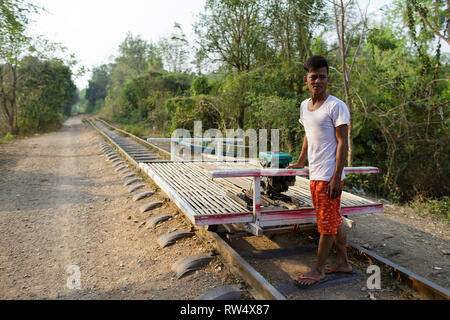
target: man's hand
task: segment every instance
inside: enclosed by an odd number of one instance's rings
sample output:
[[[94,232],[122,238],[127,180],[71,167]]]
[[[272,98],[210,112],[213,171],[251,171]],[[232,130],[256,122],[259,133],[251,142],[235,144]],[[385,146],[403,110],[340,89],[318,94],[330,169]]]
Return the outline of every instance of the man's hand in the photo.
[[[342,191],[342,183],[340,179],[332,178],[328,185],[327,189],[327,193],[330,198],[333,199],[337,198],[341,195]]]
[[[304,162],[296,162],[296,163],[291,165],[286,168],[288,169],[300,169],[304,168],[305,164]]]

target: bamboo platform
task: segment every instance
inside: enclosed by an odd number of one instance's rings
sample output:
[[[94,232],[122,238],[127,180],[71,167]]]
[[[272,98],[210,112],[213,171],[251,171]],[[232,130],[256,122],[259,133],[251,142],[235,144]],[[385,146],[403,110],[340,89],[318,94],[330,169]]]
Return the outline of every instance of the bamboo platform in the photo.
[[[139,164],[140,168],[155,181],[158,186],[178,205],[193,224],[198,226],[240,223],[254,223],[254,213],[227,195],[231,193],[238,194],[242,189],[251,190],[253,178],[211,178],[209,173],[214,170],[256,169],[254,165],[248,163],[216,162],[152,162]],[[300,206],[292,210],[276,207],[262,207],[258,223],[261,228],[266,227],[316,223],[315,211],[312,205],[308,179],[297,177],[295,186],[290,187],[285,194],[299,200]],[[383,205],[343,191],[341,198],[342,215],[351,215],[383,212]]]

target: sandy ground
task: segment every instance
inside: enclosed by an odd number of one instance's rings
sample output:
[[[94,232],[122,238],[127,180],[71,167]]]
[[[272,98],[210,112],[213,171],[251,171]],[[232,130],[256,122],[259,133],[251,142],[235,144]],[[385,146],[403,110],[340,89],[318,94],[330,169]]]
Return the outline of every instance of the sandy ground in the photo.
[[[144,203],[164,199],[159,192],[143,202],[134,202],[119,175],[101,152],[98,136],[81,122],[81,117],[70,118],[60,131],[14,142],[0,147],[0,299],[193,299],[212,288],[231,283],[219,260],[213,260],[209,266],[178,280],[170,269],[174,262],[184,257],[210,251],[197,237],[181,240],[171,247],[160,248],[156,241],[158,236],[175,229],[190,229],[179,219],[172,219],[153,230],[140,225],[152,214],[167,212],[177,216],[179,210],[170,202],[150,213],[140,214],[138,208]],[[79,270],[81,289],[77,289],[77,270]]]
[[[81,123],[81,117],[73,117],[58,132],[46,134],[0,146],[0,299],[192,299],[213,288],[240,281],[228,274],[217,258],[206,267],[177,281],[170,267],[178,259],[191,255],[208,252],[212,249],[195,237],[181,240],[172,246],[160,249],[156,241],[159,236],[175,229],[190,229],[189,225],[176,217],[153,230],[141,225],[153,214],[166,212],[176,216],[180,214],[172,202],[165,201],[164,206],[146,214],[140,214],[138,208],[144,203],[165,199],[160,191],[143,202],[135,203],[119,175],[101,152],[98,135]],[[405,209],[387,205],[383,214],[355,216],[356,227],[349,231],[349,239],[448,289],[450,274],[449,246],[450,232],[448,226],[427,217],[418,217]],[[245,245],[262,250],[276,247],[277,238],[260,242],[250,238]],[[312,253],[303,266],[291,259],[286,270],[293,270],[292,274],[306,271],[314,257]],[[336,298],[364,299],[364,293],[357,292],[350,297],[343,293],[346,287],[334,289]],[[81,289],[73,288],[74,271],[79,270]],[[317,294],[317,298],[325,298],[325,292]],[[292,297],[303,299],[309,296]],[[295,234],[284,237],[292,238]]]
[[[410,208],[394,206],[388,204],[384,206],[384,212],[373,215],[363,215],[351,218],[356,222],[356,227],[348,232],[348,240],[360,245],[397,264],[445,288],[450,291],[450,227],[441,221],[426,217],[418,217]]]

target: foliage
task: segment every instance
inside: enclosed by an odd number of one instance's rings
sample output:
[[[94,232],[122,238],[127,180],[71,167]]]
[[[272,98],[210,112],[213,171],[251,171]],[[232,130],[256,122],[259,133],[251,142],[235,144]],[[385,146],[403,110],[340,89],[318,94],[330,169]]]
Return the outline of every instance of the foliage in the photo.
[[[2,30],[2,35],[7,35],[23,33],[25,30],[29,22],[29,14],[38,12],[40,8],[33,4],[25,1],[19,0],[2,0],[0,3],[0,30]]]
[[[88,103],[86,110],[87,113],[91,113],[95,110],[101,109],[101,103],[97,100],[105,100],[107,93],[107,87],[109,79],[109,67],[106,65],[101,65],[93,70],[91,79],[85,93],[85,97]]]
[[[18,72],[22,79],[19,87],[17,100],[19,109],[19,126],[22,133],[38,132],[45,131],[59,127],[62,123],[64,116],[70,115],[72,103],[75,95],[76,88],[71,78],[72,74],[70,68],[66,66],[59,60],[40,60],[34,57],[26,57],[21,62]]]
[[[166,68],[165,69],[170,72],[176,73],[180,73],[185,72],[189,69],[187,65],[188,59],[188,42],[180,24],[176,23],[175,22],[174,27],[175,31],[168,37],[164,37],[159,40],[158,45],[158,52],[161,59]]]
[[[12,135],[9,133],[5,134],[7,135],[1,136],[0,137],[0,144],[4,144],[14,139],[17,136]]]
[[[28,2],[19,0],[5,0],[0,2],[0,105],[1,125],[5,124],[11,135],[44,131],[59,126],[64,118],[70,115],[73,103],[78,99],[75,94],[76,88],[72,80],[72,72],[70,68],[74,61],[63,61],[48,57],[62,48],[57,44],[51,43],[39,37],[33,38],[27,36],[26,32],[30,21],[29,16],[33,13],[37,13],[42,9]]]
[[[194,121],[201,119],[203,129],[207,130],[211,128],[221,128],[221,113],[217,107],[217,101],[208,97],[203,95],[192,97],[173,98],[167,100],[166,107],[168,114],[172,115],[171,120],[171,131],[179,128],[183,128],[188,130],[193,131],[194,127]]]
[[[445,222],[450,223],[450,218],[449,214],[450,210],[450,196],[445,196],[439,199],[417,199],[413,200],[410,204],[420,216],[430,215],[439,218]]]
[[[247,122],[250,128],[254,128],[267,129],[270,136],[271,129],[278,129],[280,130],[279,134],[280,150],[290,153],[297,157],[300,155],[301,147],[299,142],[304,134],[304,129],[299,125],[298,118],[300,117],[292,116],[299,114],[297,99],[289,98],[284,98],[277,96],[268,96],[258,95],[251,98],[252,99],[250,116]]]
[[[192,94],[195,95],[205,94],[209,94],[212,88],[211,87],[208,82],[208,80],[206,76],[198,76],[200,77],[196,77],[192,83]]]

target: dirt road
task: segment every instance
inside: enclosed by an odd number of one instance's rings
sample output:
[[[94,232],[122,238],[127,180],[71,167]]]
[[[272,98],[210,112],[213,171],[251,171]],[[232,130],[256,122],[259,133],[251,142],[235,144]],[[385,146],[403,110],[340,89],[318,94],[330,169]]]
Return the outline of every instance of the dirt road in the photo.
[[[137,213],[139,205],[133,201],[118,174],[101,153],[96,134],[81,123],[81,117],[75,117],[66,122],[63,128],[57,132],[17,141],[0,147],[0,299],[193,299],[211,287],[219,286],[227,281],[225,273],[213,263],[205,269],[176,281],[169,267],[178,259],[207,249],[195,238],[181,240],[176,247],[160,249],[156,242],[157,236],[171,229],[184,227],[174,220],[155,230],[138,227],[148,217]],[[159,209],[176,215],[178,210],[169,203]],[[163,199],[158,192],[151,200]],[[77,269],[80,277],[77,283]]]

